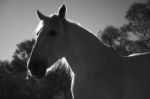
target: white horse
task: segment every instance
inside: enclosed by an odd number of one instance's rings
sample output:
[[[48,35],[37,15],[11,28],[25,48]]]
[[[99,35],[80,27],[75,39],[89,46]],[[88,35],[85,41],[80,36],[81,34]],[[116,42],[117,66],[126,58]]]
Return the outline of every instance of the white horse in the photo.
[[[85,29],[75,23],[68,21],[65,17],[66,8],[64,4],[59,10],[58,15],[53,15],[50,17],[44,15],[38,11],[37,13],[42,23],[42,27],[39,29],[38,34],[37,40],[28,63],[28,68],[31,75],[36,78],[42,78],[45,76],[47,68],[51,67],[55,62],[63,57],[65,57],[69,64],[75,75],[75,79],[73,83],[71,88],[74,99],[150,99],[150,55],[149,53],[141,55],[129,57],[124,57],[120,56],[111,48],[104,45],[91,33]]]

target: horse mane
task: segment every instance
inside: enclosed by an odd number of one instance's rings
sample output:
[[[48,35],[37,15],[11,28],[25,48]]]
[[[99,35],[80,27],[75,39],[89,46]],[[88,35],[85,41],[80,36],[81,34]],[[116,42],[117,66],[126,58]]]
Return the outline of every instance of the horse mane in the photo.
[[[82,42],[87,42],[87,46],[91,41],[93,41],[92,44],[91,48],[94,48],[92,46],[93,46],[99,45],[97,47],[100,47],[98,48],[99,50],[100,51],[96,50],[94,51],[97,51],[97,54],[99,54],[99,56],[103,57],[104,60],[108,59],[107,60],[107,62],[102,61],[106,64],[105,65],[111,68],[115,71],[117,71],[116,68],[118,67],[110,65],[116,63],[118,64],[118,61],[122,60],[121,55],[120,56],[118,52],[111,47],[105,45],[91,32],[87,29],[83,27],[79,24],[75,22],[66,21],[68,25],[67,28],[72,28],[77,32],[75,33],[80,33],[79,36],[80,37],[88,36],[87,37],[87,39],[90,38],[88,39],[90,40],[85,40]],[[89,48],[89,46],[85,47],[86,48],[84,49]],[[73,27],[68,27],[72,25]],[[71,25],[69,25],[70,23]]]
[[[85,33],[83,34],[87,33],[88,35],[88,36],[94,39],[99,42],[99,41],[95,35],[93,34],[95,33],[93,33],[88,29],[79,23],[75,21],[71,20],[66,20],[66,22],[72,25],[77,29],[81,31],[85,31],[81,33]],[[100,43],[102,44],[101,41]]]
[[[41,19],[38,25],[34,31],[34,33],[37,37],[39,34],[39,33],[43,27],[43,21]]]
[[[72,26],[76,28],[74,29],[79,29],[79,31],[84,31],[81,33],[84,33],[86,35],[90,38],[96,41],[96,44],[97,42],[99,46],[100,46],[103,51],[108,53],[109,51],[110,53],[115,54],[118,56],[118,54],[112,47],[108,46],[100,41],[96,36],[97,35],[93,35],[95,34],[90,31],[90,30],[83,26],[79,23],[75,21],[69,19],[68,21],[68,19],[65,21],[69,24],[74,25]],[[108,51],[108,52],[107,52],[107,51],[105,50],[109,50]]]

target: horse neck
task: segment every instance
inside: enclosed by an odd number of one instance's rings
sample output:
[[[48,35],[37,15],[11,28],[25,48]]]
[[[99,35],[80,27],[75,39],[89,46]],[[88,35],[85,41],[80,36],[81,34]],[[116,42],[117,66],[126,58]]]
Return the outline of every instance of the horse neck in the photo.
[[[68,21],[68,31],[69,37],[71,41],[71,49],[69,53],[68,54],[68,59],[67,59],[71,67],[75,73],[77,75],[82,73],[82,75],[86,76],[87,73],[92,73],[92,71],[94,72],[99,69],[106,64],[107,56],[109,57],[108,54],[108,50],[110,50],[110,49],[101,43],[93,34],[81,27],[73,23],[69,23]]]

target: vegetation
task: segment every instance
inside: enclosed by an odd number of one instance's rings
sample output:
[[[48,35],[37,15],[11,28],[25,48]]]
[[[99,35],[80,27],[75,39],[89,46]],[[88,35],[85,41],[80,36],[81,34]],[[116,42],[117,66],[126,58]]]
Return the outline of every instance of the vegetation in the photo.
[[[62,99],[66,98],[71,99],[71,96],[67,95],[69,96],[65,95],[70,92],[70,86],[71,82],[70,77],[65,71],[66,70],[62,68],[62,69],[59,68],[52,72],[43,79],[41,80],[35,80],[35,79],[31,77],[27,77],[27,73],[26,72],[27,68],[27,64],[26,63],[28,59],[35,41],[34,39],[30,40],[27,40],[17,45],[17,48],[14,53],[13,58],[11,62],[5,61],[0,61],[0,99],[12,99],[10,98],[16,99],[20,99],[21,96],[21,99],[54,99],[54,97],[56,97],[60,96],[61,98]]]
[[[125,19],[127,20],[127,24],[125,24],[122,26],[118,28],[117,28],[113,26],[108,26],[102,31],[98,33],[98,36],[101,41],[106,44],[112,47],[117,50],[120,54],[125,56],[136,52],[146,52],[150,51],[150,5],[149,1],[145,3],[136,3],[132,4],[126,13]]]

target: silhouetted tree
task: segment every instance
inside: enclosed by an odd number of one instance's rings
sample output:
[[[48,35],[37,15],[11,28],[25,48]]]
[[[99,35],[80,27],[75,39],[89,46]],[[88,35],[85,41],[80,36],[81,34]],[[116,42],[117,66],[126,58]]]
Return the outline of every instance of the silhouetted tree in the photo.
[[[134,33],[136,33],[140,34],[141,39],[150,39],[150,8],[148,7],[146,3],[135,3],[133,4],[132,4],[127,12],[125,17],[130,24],[131,24],[131,28]]]
[[[11,62],[11,63],[15,69],[19,72],[26,72],[27,66],[27,61],[29,57],[33,46],[35,42],[35,40],[33,39],[31,40],[27,40],[23,42],[22,42],[19,44],[17,44],[17,48],[14,53],[13,58]]]
[[[113,26],[107,26],[105,29],[98,34],[100,40],[104,43],[114,48],[114,49],[118,48],[116,47],[120,45],[120,40],[119,42],[120,38],[120,33],[118,29]]]
[[[127,44],[125,45],[128,45],[128,52],[132,53],[139,52],[145,52],[150,51],[150,8],[148,6],[148,2],[144,3],[136,3],[132,4],[126,14],[125,18],[127,19],[128,23],[128,28],[127,28],[123,26],[122,28],[125,28],[125,32],[122,31],[122,34],[126,34],[130,31],[131,32],[139,37],[139,40],[135,41],[132,41],[131,45]],[[125,38],[124,41],[127,41]]]
[[[0,99],[11,99],[9,98],[17,99],[21,97],[23,99],[28,99],[32,98],[33,95],[31,94],[33,90],[32,86],[31,86],[29,81],[27,81],[25,77],[26,77],[26,63],[28,56],[30,52],[30,50],[33,45],[34,40],[28,40],[26,41],[21,43],[17,45],[17,48],[13,56],[13,60],[11,62],[5,61],[0,61]]]
[[[12,97],[16,94],[12,94],[17,91],[14,91],[17,89],[14,83],[14,82],[11,77],[12,72],[12,68],[10,63],[7,61],[1,61],[0,64],[0,99],[9,99],[11,95]],[[11,89],[12,88],[14,89]]]
[[[70,91],[71,84],[70,77],[67,72],[63,68],[59,68],[52,72],[51,72],[42,79],[41,80],[37,80],[32,77],[29,76],[29,79],[26,79],[27,75],[26,71],[27,69],[27,64],[26,64],[31,52],[33,46],[35,42],[35,40],[33,39],[31,40],[27,40],[18,44],[13,56],[13,58],[11,62],[5,61],[0,61],[0,99],[11,99],[9,98],[17,99],[21,97],[21,99],[53,99],[57,97],[58,95],[59,97],[61,96],[66,99],[72,99]],[[60,67],[64,67],[66,66],[62,66]],[[63,64],[58,64],[61,65]]]
[[[133,32],[131,28],[131,24],[127,23],[129,24],[125,24],[119,28],[120,32],[120,42],[119,51],[121,55],[126,56],[130,54],[132,54],[130,50],[129,49],[130,46],[132,46],[132,42],[134,41],[128,39],[130,35],[128,34]]]
[[[101,38],[101,41],[117,50],[121,55],[125,56],[133,53],[140,52],[146,52],[150,51],[150,1],[145,2],[147,3],[135,3],[131,5],[129,9],[126,13],[125,19],[126,19],[128,23],[126,24],[125,24],[118,29],[113,27],[114,26],[109,26],[104,29],[105,30],[100,33],[103,35],[99,36],[99,35],[97,36]],[[118,45],[118,46],[115,45],[115,41],[117,41]],[[131,34],[135,36],[131,39]]]

